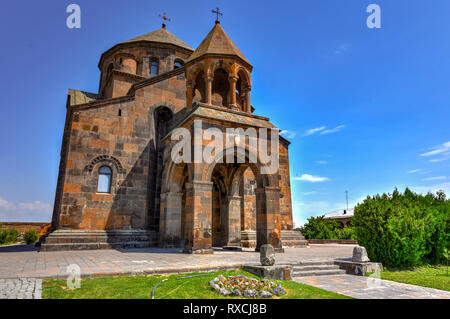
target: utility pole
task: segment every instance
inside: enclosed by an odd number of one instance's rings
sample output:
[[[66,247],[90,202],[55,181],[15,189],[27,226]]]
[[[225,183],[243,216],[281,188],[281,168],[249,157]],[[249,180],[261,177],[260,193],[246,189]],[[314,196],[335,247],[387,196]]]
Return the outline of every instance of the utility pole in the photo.
[[[346,195],[346,208],[348,211],[348,191],[347,190],[345,191]]]

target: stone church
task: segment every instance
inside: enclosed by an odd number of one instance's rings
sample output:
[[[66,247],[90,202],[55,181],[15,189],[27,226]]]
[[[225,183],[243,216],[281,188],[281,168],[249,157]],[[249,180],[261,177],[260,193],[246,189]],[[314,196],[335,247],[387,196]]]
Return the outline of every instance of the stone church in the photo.
[[[59,171],[52,223],[52,232],[41,241],[41,250],[92,249],[153,246],[182,248],[185,253],[213,253],[213,248],[236,249],[271,244],[279,251],[286,247],[307,245],[303,237],[293,226],[288,152],[289,142],[279,135],[278,148],[279,170],[273,174],[261,174],[262,161],[250,162],[246,156],[241,155],[237,163],[223,163],[224,152],[231,152],[237,158],[234,149],[215,154],[213,163],[180,163],[172,159],[171,152],[175,142],[171,140],[171,132],[177,128],[184,128],[193,131],[194,121],[201,120],[204,127],[215,127],[224,132],[226,128],[261,128],[278,129],[265,117],[254,114],[255,109],[251,104],[251,74],[253,66],[216,21],[214,27],[195,50],[167,30],[165,25],[160,29],[116,45],[102,54],[99,61],[100,79],[98,94],[69,89],[67,100],[67,112],[63,136]]]

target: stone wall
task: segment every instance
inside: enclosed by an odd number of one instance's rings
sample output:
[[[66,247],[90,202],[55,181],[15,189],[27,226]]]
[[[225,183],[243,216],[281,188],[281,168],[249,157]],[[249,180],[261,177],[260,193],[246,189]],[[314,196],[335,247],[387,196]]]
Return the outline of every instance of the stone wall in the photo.
[[[49,223],[38,223],[32,222],[28,223],[22,222],[0,222],[0,230],[4,230],[13,228],[17,230],[21,235],[27,231],[30,230],[35,230],[39,233],[40,233],[42,229],[47,227],[51,224]]]
[[[114,229],[143,229],[159,223],[159,206],[156,210],[154,198],[159,197],[155,174],[157,169],[156,160],[155,122],[154,113],[158,107],[166,107],[175,114],[184,108],[185,88],[184,74],[180,74],[137,90],[134,98],[115,99],[108,102],[95,102],[88,105],[74,106],[69,109],[71,115],[63,148],[68,155],[60,157],[64,162],[60,169],[62,191],[57,191],[57,197],[55,201],[55,210],[59,217],[55,222],[60,228],[93,230]],[[112,168],[111,194],[97,194],[98,170],[104,164]]]
[[[279,183],[280,187],[280,205],[281,227],[282,230],[293,230],[292,204],[291,195],[290,179],[289,158],[289,153],[288,148],[290,143],[286,140],[280,136],[279,153],[279,173],[280,179]]]
[[[131,44],[122,44],[106,52],[101,59],[99,66],[101,72],[100,83],[100,94],[105,98],[112,98],[121,96],[125,96],[133,84],[156,75],[150,75],[150,65],[153,60],[158,61],[158,75],[168,72],[174,69],[174,63],[176,60],[184,63],[192,52],[188,50],[184,50],[175,46],[162,44],[150,43],[142,43],[138,45],[135,43]],[[114,70],[122,72],[122,75],[112,75],[111,72],[111,64]],[[136,75],[143,78],[134,78],[129,75]],[[131,59],[135,63],[130,63]],[[122,58],[122,63],[119,62]]]

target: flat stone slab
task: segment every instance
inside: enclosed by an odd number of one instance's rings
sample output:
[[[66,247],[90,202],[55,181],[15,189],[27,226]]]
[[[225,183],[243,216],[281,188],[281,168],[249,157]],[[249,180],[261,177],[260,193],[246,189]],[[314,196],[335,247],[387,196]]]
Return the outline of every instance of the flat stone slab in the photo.
[[[283,280],[291,280],[292,276],[292,271],[293,267],[289,265],[277,265],[271,266],[251,265],[243,265],[243,270],[251,273],[257,276],[263,277],[268,279]]]
[[[423,287],[395,282],[371,277],[366,277],[350,275],[335,275],[333,276],[301,277],[293,279],[297,282],[309,285],[348,296],[360,299],[450,299],[450,292],[436,289]]]
[[[334,263],[340,267],[340,269],[341,269],[345,270],[347,274],[362,276],[365,276],[366,273],[379,272],[383,271],[383,267],[381,263],[369,262],[356,262],[349,260],[336,260]]]
[[[0,299],[41,299],[42,293],[42,279],[26,278],[19,278],[17,279],[0,279]]]

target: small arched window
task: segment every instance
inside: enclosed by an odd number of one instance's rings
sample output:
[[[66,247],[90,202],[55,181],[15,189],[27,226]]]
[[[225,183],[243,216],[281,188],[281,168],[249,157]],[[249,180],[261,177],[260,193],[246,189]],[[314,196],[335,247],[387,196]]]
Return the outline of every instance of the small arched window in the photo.
[[[152,62],[151,60],[150,74],[153,75],[157,75],[158,73],[158,61],[154,60]]]
[[[111,191],[111,186],[112,172],[110,167],[106,166],[102,166],[99,170],[98,183],[97,192],[100,193],[110,193]]]
[[[178,61],[175,61],[174,64],[174,69],[177,69],[183,67],[183,66],[182,62]]]

